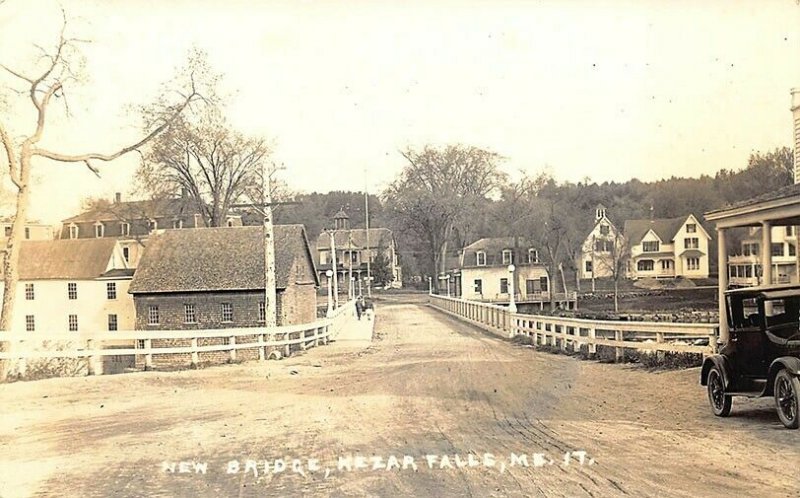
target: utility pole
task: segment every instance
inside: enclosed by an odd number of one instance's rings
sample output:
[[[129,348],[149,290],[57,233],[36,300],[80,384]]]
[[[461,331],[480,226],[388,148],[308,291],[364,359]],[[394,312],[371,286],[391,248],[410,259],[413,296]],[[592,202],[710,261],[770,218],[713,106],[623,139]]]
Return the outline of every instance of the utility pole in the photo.
[[[338,268],[336,255],[335,238],[335,229],[329,231],[330,240],[331,262],[333,273],[334,308],[339,308],[338,293]]]
[[[371,264],[372,252],[371,252],[369,235],[370,231],[369,222],[369,204],[367,182],[367,171],[365,167],[364,173],[365,177],[365,217],[366,235],[367,257],[367,293],[368,297],[371,297]]]
[[[264,252],[265,274],[265,324],[266,328],[273,328],[277,326],[276,289],[275,272],[275,262],[274,229],[272,216],[271,195],[271,172],[267,171],[266,165],[264,165],[262,173],[263,179],[263,183],[262,187],[264,191]]]

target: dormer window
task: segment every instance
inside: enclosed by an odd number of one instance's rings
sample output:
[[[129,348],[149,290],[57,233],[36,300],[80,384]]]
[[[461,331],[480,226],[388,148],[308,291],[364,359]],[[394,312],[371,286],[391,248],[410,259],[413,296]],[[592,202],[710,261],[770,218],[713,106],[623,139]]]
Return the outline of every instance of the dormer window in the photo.
[[[95,237],[98,238],[102,238],[104,235],[104,226],[103,224],[98,222],[94,225]]]
[[[71,224],[69,227],[69,238],[72,239],[77,239],[79,234],[79,228],[76,224]]]
[[[658,252],[659,250],[659,241],[644,241],[642,244],[643,248],[643,252]]]
[[[486,266],[486,253],[483,251],[478,251],[476,254],[476,265],[479,266]]]
[[[504,265],[512,264],[513,262],[513,253],[510,249],[506,249],[502,251],[502,261]]]
[[[686,226],[686,232],[689,233],[696,233],[697,229],[697,225],[694,223],[687,223]]]
[[[604,224],[600,225],[600,234],[604,236],[605,236],[609,235],[610,231],[610,227],[608,225]]]
[[[528,250],[528,262],[529,264],[538,263],[539,259],[538,250],[532,248]]]
[[[149,230],[152,232],[158,229],[158,224],[156,220],[155,219],[151,219],[148,223]]]
[[[126,222],[121,222],[120,225],[120,234],[123,236],[129,236],[130,234],[130,224]]]

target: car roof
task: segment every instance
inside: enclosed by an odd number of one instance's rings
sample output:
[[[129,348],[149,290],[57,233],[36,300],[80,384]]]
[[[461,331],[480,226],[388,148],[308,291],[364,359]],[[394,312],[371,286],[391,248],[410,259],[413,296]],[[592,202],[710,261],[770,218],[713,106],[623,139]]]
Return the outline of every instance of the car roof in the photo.
[[[792,283],[788,284],[777,284],[743,288],[726,291],[725,295],[762,296],[768,299],[795,296],[800,296],[800,283]]]

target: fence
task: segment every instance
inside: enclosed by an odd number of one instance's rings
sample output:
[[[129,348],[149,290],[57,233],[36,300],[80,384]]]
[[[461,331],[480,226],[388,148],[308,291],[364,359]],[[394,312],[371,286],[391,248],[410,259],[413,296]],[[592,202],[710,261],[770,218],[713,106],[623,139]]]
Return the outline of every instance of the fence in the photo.
[[[514,313],[510,313],[508,307],[435,295],[430,295],[431,304],[438,309],[499,335],[510,338],[519,335],[529,336],[534,344],[556,347],[566,351],[578,351],[581,345],[586,345],[590,354],[597,354],[597,345],[615,348],[615,359],[622,360],[626,348],[657,353],[670,352],[709,354],[715,352],[718,329],[716,324],[593,320]],[[707,344],[689,344],[688,342],[698,343],[707,341]]]
[[[310,323],[270,328],[236,328],[201,330],[160,330],[138,331],[91,331],[76,333],[0,332],[0,342],[6,343],[6,352],[0,352],[0,360],[10,360],[16,363],[16,371],[20,377],[25,377],[28,359],[61,358],[86,359],[87,373],[92,376],[102,374],[102,357],[125,356],[144,357],[144,369],[153,368],[153,355],[189,355],[189,366],[195,367],[200,363],[200,353],[226,352],[230,361],[237,361],[237,352],[244,350],[257,350],[258,360],[264,360],[273,357],[288,356],[294,351],[307,349],[335,339],[339,332],[355,314],[355,301],[351,301],[334,310],[330,316]],[[170,341],[189,342],[188,346],[169,345]],[[218,339],[217,344],[200,344],[205,339]],[[57,349],[41,346],[49,342],[60,344]],[[121,342],[129,345],[120,347]],[[41,349],[35,349],[37,343]]]

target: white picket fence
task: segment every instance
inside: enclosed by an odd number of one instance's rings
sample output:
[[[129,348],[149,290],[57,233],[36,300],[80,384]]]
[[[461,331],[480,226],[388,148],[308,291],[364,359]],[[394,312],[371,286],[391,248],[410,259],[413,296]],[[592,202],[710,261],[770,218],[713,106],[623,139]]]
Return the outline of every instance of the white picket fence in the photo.
[[[623,358],[625,348],[653,352],[674,352],[708,354],[715,352],[719,326],[714,324],[594,320],[514,313],[510,313],[507,307],[503,306],[436,295],[430,295],[430,302],[435,308],[501,336],[511,338],[518,335],[531,336],[533,344],[557,347],[563,350],[579,351],[581,345],[586,345],[588,353],[595,354],[598,346],[615,347],[615,356],[618,360]]]
[[[294,347],[303,350],[333,341],[344,326],[355,317],[355,301],[349,301],[333,311],[330,316],[310,323],[270,328],[237,328],[193,330],[103,331],[60,332],[0,332],[0,342],[6,343],[6,351],[0,353],[0,360],[10,360],[19,376],[25,377],[27,360],[47,358],[85,358],[89,375],[102,374],[102,356],[143,356],[145,369],[153,368],[153,355],[190,354],[190,366],[198,366],[200,353],[226,351],[231,361],[237,361],[237,351],[245,349],[257,349],[259,360],[282,355],[289,356]],[[158,346],[158,340],[191,341],[189,346]],[[221,344],[199,344],[199,339],[224,339]],[[244,336],[248,339],[240,341]]]

